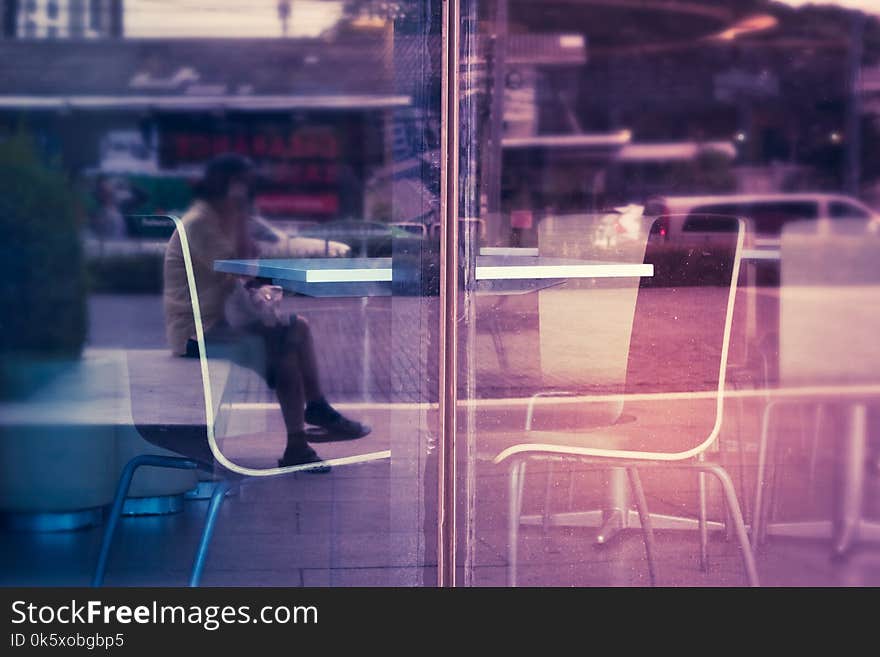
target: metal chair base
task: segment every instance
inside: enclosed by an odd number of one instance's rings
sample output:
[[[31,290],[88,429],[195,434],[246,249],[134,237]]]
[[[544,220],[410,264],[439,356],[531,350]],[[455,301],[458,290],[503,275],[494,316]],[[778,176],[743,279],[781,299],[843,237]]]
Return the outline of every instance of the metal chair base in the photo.
[[[211,498],[215,489],[220,482],[219,480],[204,480],[198,482],[194,488],[184,493],[184,498],[187,500],[203,500]],[[227,496],[232,496],[237,492],[237,488],[232,488],[227,491]]]
[[[130,460],[123,469],[117,488],[113,503],[107,517],[104,535],[91,585],[97,587],[103,585],[110,550],[118,523],[123,514],[123,510],[132,479],[138,467],[149,466],[162,468],[183,469],[191,470],[200,468],[199,462],[181,457],[175,457],[147,454],[137,456]],[[197,583],[201,570],[196,571],[196,566],[203,565],[204,559],[204,552],[207,548],[203,534],[191,579]],[[212,506],[209,510],[209,522],[205,529],[209,541],[213,529],[212,511],[215,517],[217,512]],[[222,494],[218,497],[222,503]]]
[[[854,546],[861,542],[880,543],[880,522],[860,519],[842,531],[831,520],[817,521],[781,522],[768,524],[764,531],[765,536],[774,536],[794,538],[833,539],[831,556],[835,559],[843,559],[847,557]]]
[[[608,511],[598,510],[562,512],[550,514],[548,523],[552,526],[583,527],[596,527],[601,529],[600,534],[605,535],[603,540],[598,534],[595,542],[607,544],[621,532],[630,529],[641,530],[641,525],[637,509],[627,509],[625,513],[619,509]],[[684,530],[699,529],[700,522],[698,518],[667,515],[650,512],[653,529]],[[544,522],[544,515],[522,515],[520,525],[541,526]],[[727,531],[726,523],[710,520],[705,522],[711,531]]]
[[[167,495],[146,497],[128,498],[124,502],[122,510],[122,516],[167,515],[175,514],[183,511],[184,499],[184,494]]]
[[[759,586],[759,580],[753,552],[731,478],[724,468],[717,464],[698,461],[694,462],[634,462],[630,464],[615,466],[588,462],[592,467],[614,471],[625,470],[636,497],[638,511],[634,518],[629,508],[625,513],[618,508],[610,517],[619,519],[621,527],[616,532],[626,527],[639,527],[643,533],[652,585],[656,582],[653,529],[657,528],[684,529],[700,529],[702,556],[705,561],[706,532],[711,527],[733,532],[739,544],[749,586]],[[721,485],[730,524],[705,520],[704,498],[701,494],[701,505],[702,517],[695,519],[649,513],[637,472],[639,468],[668,467],[697,470],[701,477],[711,473]],[[508,582],[512,587],[517,585],[518,533],[520,524],[542,525],[545,529],[549,525],[608,526],[608,519],[602,511],[573,512],[545,515],[521,516],[527,458],[511,463],[509,472],[508,567]]]

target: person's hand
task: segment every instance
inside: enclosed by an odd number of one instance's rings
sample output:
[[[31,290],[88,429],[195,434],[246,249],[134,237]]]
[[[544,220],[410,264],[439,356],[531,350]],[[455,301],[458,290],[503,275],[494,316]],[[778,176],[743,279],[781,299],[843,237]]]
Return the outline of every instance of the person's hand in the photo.
[[[258,314],[263,325],[270,327],[286,323],[284,316],[281,312],[280,305],[283,295],[283,290],[279,285],[264,285],[248,288],[252,302]]]

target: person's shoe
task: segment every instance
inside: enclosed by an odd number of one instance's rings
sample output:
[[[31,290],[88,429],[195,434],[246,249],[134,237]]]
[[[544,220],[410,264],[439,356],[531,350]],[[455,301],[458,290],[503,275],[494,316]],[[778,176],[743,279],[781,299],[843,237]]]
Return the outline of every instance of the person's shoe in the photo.
[[[288,447],[285,451],[281,459],[278,460],[278,467],[286,467],[310,464],[314,463],[316,465],[307,469],[303,469],[304,472],[316,474],[322,474],[331,472],[331,466],[325,464],[323,460],[317,454],[314,449],[307,445],[295,448]]]
[[[334,409],[324,399],[317,402],[310,402],[305,409],[305,421],[309,424],[325,429],[325,434],[309,432],[309,440],[316,442],[323,441],[323,442],[358,439],[367,435],[372,431],[370,426],[347,418]]]

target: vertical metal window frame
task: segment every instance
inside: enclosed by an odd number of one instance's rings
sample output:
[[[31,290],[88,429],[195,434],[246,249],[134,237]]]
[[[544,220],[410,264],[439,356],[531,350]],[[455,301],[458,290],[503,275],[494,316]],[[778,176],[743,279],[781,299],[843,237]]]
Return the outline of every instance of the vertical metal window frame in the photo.
[[[460,0],[444,0],[442,9],[441,120],[440,277],[440,289],[439,293],[440,315],[439,406],[438,535],[438,586],[453,588],[456,584],[456,438],[458,313],[458,251],[459,104]]]

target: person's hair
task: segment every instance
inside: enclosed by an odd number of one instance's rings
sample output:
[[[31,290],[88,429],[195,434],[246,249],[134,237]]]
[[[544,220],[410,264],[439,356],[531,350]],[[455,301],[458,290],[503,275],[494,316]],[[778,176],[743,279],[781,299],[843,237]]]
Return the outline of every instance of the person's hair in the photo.
[[[207,163],[202,178],[196,182],[193,189],[195,197],[207,201],[213,201],[225,197],[232,180],[252,173],[254,169],[253,163],[247,158],[241,155],[233,153],[226,153],[215,157]]]

